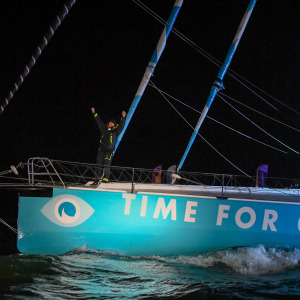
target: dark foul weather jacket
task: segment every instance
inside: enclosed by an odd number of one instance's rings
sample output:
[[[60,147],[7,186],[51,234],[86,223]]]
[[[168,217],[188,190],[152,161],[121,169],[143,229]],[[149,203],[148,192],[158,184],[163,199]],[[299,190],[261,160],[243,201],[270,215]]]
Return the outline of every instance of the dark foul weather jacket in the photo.
[[[120,123],[115,126],[111,128],[107,127],[109,126],[103,122],[97,113],[94,113],[94,118],[101,132],[100,146],[99,151],[106,152],[112,152],[115,150],[115,146],[117,141],[118,134],[119,135],[124,127],[125,123],[125,118],[121,117]]]

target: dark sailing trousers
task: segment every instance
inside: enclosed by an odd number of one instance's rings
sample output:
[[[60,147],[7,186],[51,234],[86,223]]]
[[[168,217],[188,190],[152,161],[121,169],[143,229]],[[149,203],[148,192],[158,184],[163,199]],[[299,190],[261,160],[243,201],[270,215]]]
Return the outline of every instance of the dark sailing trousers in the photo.
[[[96,164],[101,166],[99,167],[101,168],[97,168],[97,175],[98,175],[100,179],[104,170],[104,178],[105,178],[109,179],[110,175],[110,168],[112,161],[113,156],[113,152],[109,152],[103,151],[100,150],[98,153],[97,160]]]

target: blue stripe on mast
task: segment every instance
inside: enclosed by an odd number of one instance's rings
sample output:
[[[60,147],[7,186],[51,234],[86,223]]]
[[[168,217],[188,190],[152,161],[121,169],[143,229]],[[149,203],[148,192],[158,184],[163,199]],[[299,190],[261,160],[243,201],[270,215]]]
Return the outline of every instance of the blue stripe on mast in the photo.
[[[194,130],[191,137],[187,147],[178,166],[178,170],[180,170],[193,143],[203,122],[212,103],[215,97],[219,90],[223,88],[223,79],[232,59],[246,26],[254,7],[257,0],[251,0],[249,4],[235,36],[222,66],[212,87],[208,98],[204,108],[201,114]]]
[[[156,65],[165,47],[167,39],[172,29],[174,23],[184,0],[176,0],[166,25],[161,35],[158,43],[156,47],[149,63],[144,74],[141,82],[137,92],[128,111],[124,128],[118,137],[115,149],[116,150],[125,132],[134,113],[137,106],[152,75]]]

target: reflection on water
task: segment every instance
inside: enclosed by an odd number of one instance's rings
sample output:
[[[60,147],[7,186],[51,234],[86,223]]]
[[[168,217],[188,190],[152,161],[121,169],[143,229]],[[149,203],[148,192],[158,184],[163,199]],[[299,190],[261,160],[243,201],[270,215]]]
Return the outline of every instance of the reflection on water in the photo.
[[[190,298],[194,296],[198,299],[213,299],[217,298],[228,299],[266,299],[281,298],[292,299],[300,296],[300,249],[286,250],[266,249],[262,246],[254,248],[243,248],[231,249],[198,256],[188,256],[168,257],[152,256],[142,257],[128,256],[110,251],[95,251],[82,248],[62,256],[43,256],[18,254],[0,257],[0,295],[5,299],[22,299],[26,298],[55,299],[133,299]]]

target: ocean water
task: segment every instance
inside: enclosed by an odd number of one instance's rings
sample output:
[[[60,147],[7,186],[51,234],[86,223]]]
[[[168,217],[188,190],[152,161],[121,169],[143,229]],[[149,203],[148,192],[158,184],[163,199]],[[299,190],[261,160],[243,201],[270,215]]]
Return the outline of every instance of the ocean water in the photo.
[[[0,299],[7,299],[300,299],[300,249],[287,250],[273,249],[265,249],[262,245],[254,248],[241,248],[231,249],[195,256],[179,256],[173,257],[155,256],[135,257],[109,251],[97,251],[81,248],[61,256],[45,256],[16,254],[0,256]]]

